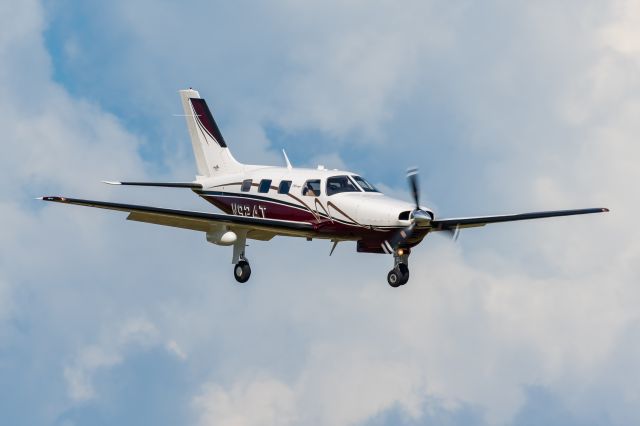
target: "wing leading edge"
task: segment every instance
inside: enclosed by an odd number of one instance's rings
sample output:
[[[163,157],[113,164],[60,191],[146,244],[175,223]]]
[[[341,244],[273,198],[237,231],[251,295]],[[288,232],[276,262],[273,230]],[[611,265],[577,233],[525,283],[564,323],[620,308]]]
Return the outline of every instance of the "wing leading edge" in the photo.
[[[589,208],[587,209],[561,210],[553,211],[531,212],[529,213],[502,215],[459,218],[450,218],[433,220],[430,224],[433,231],[452,230],[459,228],[477,227],[492,223],[508,222],[515,221],[544,218],[576,215],[609,212],[608,208]]]
[[[228,225],[229,227],[247,229],[253,231],[260,231],[277,235],[302,236],[307,236],[314,233],[315,229],[311,223],[253,217],[180,210],[100,201],[78,199],[55,196],[47,196],[40,199],[46,201],[85,206],[119,211],[128,212],[127,220],[149,223],[198,231],[209,232],[214,225]]]

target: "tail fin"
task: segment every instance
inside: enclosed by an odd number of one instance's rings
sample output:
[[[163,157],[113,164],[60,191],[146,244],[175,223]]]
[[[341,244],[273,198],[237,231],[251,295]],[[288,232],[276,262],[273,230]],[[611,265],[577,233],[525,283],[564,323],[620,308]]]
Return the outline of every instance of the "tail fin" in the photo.
[[[232,156],[222,135],[206,103],[194,89],[180,90],[183,107],[197,165],[198,175],[203,176],[212,176],[222,173],[232,173],[241,171],[242,165]]]

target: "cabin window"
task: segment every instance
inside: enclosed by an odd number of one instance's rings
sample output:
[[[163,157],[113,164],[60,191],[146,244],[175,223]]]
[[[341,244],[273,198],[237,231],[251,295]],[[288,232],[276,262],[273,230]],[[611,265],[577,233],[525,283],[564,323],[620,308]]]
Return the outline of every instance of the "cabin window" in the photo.
[[[352,176],[352,177],[365,192],[379,192],[376,188],[363,178],[359,176],[356,175]]]
[[[339,193],[346,192],[359,192],[359,190],[354,183],[350,180],[348,176],[344,175],[342,176],[335,176],[327,178],[326,187],[326,192],[328,196]]]
[[[259,185],[258,192],[263,193],[268,193],[271,185],[272,181],[271,179],[264,179],[262,180],[261,180]]]
[[[292,183],[292,181],[288,180],[283,180],[285,181],[281,181],[278,188],[278,193],[281,194],[288,194]]]
[[[244,192],[249,192],[251,188],[252,184],[252,179],[245,179],[247,180],[243,180],[241,187],[241,191]]]
[[[303,195],[310,196],[314,196],[316,197],[321,195],[321,181],[318,179],[313,179],[315,180],[310,180],[306,181],[303,187],[302,194]]]

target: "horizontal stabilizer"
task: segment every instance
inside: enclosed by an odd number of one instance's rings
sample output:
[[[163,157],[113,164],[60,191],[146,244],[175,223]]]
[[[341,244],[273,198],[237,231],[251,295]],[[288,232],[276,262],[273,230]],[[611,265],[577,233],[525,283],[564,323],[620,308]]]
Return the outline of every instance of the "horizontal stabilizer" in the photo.
[[[107,181],[101,181],[104,183],[111,185],[121,185],[138,186],[161,187],[181,188],[202,189],[202,185],[200,183],[190,182],[129,182]]]

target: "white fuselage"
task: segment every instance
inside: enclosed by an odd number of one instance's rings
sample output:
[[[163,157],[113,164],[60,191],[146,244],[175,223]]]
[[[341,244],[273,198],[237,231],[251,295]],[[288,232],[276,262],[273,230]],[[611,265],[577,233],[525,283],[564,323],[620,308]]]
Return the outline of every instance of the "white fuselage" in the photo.
[[[203,190],[196,192],[229,214],[276,219],[296,220],[317,223],[330,221],[335,224],[381,231],[405,227],[410,223],[409,214],[416,208],[413,204],[388,197],[377,191],[364,191],[364,185],[356,181],[357,173],[322,168],[314,169],[256,166],[245,166],[241,173],[214,176],[198,180],[203,186]],[[347,176],[352,185],[348,192],[332,193],[328,185]],[[279,193],[281,181],[291,181],[290,187],[284,193]],[[311,180],[316,191],[305,190]],[[339,228],[328,227],[332,232]]]

